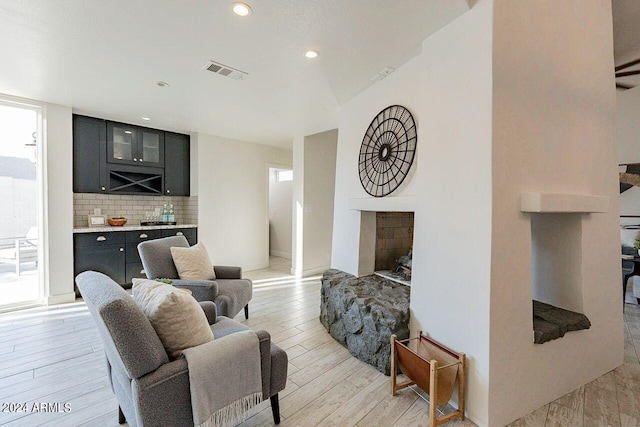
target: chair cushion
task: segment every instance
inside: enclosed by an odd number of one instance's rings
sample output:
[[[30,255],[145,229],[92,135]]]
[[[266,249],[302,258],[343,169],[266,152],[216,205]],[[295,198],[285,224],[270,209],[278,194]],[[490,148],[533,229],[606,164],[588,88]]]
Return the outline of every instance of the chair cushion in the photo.
[[[147,240],[138,244],[138,250],[147,278],[151,279],[160,278],[178,279],[178,274],[171,255],[170,247],[183,247],[188,248],[189,244],[187,240],[184,236],[171,236],[166,238]]]
[[[214,338],[203,310],[191,294],[173,286],[151,280],[139,279],[134,279],[133,286],[133,297],[153,326],[169,356],[174,359],[178,358],[184,349],[200,345],[212,341]]]
[[[180,279],[185,280],[213,280],[216,278],[215,273],[207,252],[205,247],[201,242],[189,248],[175,247],[169,248]]]

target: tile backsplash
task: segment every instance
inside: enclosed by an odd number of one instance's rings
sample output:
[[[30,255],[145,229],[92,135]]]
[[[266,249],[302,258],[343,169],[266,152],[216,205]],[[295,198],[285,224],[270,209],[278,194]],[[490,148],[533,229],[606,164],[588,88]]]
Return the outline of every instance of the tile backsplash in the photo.
[[[88,214],[93,214],[95,208],[100,208],[106,217],[122,216],[128,219],[127,225],[136,225],[145,220],[145,212],[152,211],[157,207],[162,208],[164,204],[173,204],[177,224],[197,224],[198,196],[187,197],[173,196],[147,196],[113,195],[82,193],[74,193],[73,201],[74,205],[74,227],[88,227]]]

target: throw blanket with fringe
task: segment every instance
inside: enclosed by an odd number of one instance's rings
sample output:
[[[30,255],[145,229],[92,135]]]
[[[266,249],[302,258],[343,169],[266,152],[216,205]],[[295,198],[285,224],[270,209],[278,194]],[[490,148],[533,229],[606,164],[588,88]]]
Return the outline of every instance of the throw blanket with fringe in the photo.
[[[240,331],[202,345],[187,349],[183,352],[188,364],[191,396],[194,425],[198,427],[219,427],[233,426],[246,419],[249,410],[262,401],[262,392],[259,341],[254,331]]]

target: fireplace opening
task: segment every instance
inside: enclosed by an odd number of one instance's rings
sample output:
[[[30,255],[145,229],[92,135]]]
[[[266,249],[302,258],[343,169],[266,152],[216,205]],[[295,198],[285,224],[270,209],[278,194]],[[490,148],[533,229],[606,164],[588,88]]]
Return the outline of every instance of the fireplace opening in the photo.
[[[582,222],[580,214],[554,213],[542,213],[540,214],[531,214],[531,236],[533,317],[534,342],[539,344],[563,337],[568,332],[589,329],[591,325],[583,310],[582,275]]]
[[[376,274],[409,286],[411,282],[414,217],[414,212],[376,212],[376,216],[375,263],[374,269]]]

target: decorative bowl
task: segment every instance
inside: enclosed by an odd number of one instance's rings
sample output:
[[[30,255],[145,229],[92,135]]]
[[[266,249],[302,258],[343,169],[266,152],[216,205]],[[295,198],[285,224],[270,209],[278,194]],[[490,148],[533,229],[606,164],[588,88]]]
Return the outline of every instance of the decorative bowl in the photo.
[[[122,226],[126,224],[127,223],[127,219],[123,217],[116,217],[112,218],[108,218],[107,221],[109,225],[114,226]]]

